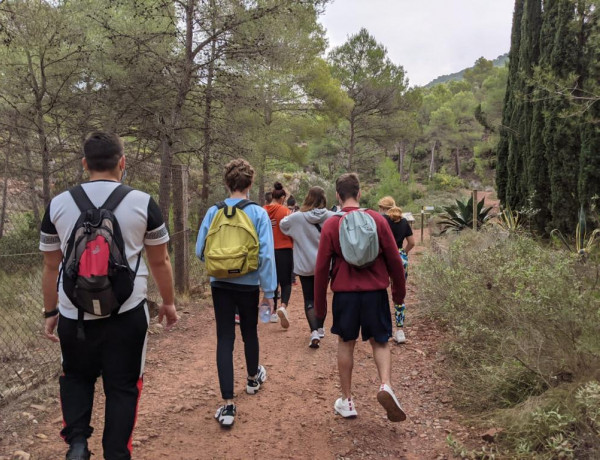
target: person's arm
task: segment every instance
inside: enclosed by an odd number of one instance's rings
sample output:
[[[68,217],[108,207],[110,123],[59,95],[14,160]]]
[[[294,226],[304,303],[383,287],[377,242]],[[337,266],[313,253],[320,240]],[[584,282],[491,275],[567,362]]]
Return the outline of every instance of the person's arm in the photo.
[[[406,244],[404,250],[406,253],[407,255],[410,251],[415,245],[414,237],[415,236],[411,235],[407,237],[406,238]]]
[[[44,312],[50,312],[56,310],[58,301],[57,284],[60,264],[62,260],[62,250],[53,250],[55,251],[44,252],[43,257],[42,288]],[[53,316],[45,319],[44,326],[44,333],[47,338],[54,342],[60,342],[54,332],[58,323],[58,315]]]
[[[216,207],[211,207],[207,212],[203,220],[199,230],[196,245],[196,256],[204,261],[203,253],[206,237],[215,214],[216,214]]]
[[[147,259],[150,270],[159,290],[162,299],[162,303],[159,309],[158,322],[161,323],[164,316],[166,318],[166,329],[169,330],[176,324],[179,318],[177,314],[174,302],[175,298],[174,293],[172,269],[167,247],[167,243],[156,245],[145,245]]]
[[[275,264],[273,232],[270,219],[266,211],[257,209],[258,218],[257,216],[258,224],[256,229],[259,239],[259,279],[260,285],[264,293],[264,297],[272,307],[274,295],[277,285],[277,280]]]
[[[169,239],[169,235],[159,207],[153,198],[150,198],[148,205],[146,233],[144,239],[144,243],[148,264],[153,277],[157,285],[163,302],[159,308],[158,322],[162,323],[163,317],[166,317],[166,329],[168,330],[179,320],[174,303],[174,293],[172,269],[168,252],[167,245]]]
[[[329,229],[334,228],[336,223],[334,222],[332,227],[332,223],[329,219],[324,225],[321,232],[321,236],[318,249],[315,269],[314,292],[314,302],[315,314],[317,318],[321,319],[325,318],[327,311],[327,289],[329,282],[329,274],[332,257],[334,253],[333,246],[333,242],[331,238],[331,232]]]
[[[292,226],[291,218],[294,214],[289,214],[282,219],[279,224],[280,229],[282,233],[288,236],[291,236],[291,232]]]

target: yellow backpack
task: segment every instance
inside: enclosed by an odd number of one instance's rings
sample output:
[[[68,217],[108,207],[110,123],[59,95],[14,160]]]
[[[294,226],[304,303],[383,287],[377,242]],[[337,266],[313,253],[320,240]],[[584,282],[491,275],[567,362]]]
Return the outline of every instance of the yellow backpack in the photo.
[[[259,239],[254,225],[251,219],[243,210],[248,205],[259,205],[249,200],[242,200],[233,206],[228,206],[224,201],[216,204],[218,210],[209,228],[205,242],[203,253],[207,271],[210,276],[221,278],[236,278],[258,269],[259,257]]]

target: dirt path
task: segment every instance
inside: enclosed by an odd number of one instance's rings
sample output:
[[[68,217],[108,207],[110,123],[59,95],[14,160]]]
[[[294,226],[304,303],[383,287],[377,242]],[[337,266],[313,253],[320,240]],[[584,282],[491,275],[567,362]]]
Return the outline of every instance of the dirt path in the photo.
[[[414,286],[409,282],[406,335],[409,341],[404,345],[393,345],[393,384],[409,418],[403,423],[390,423],[376,400],[377,374],[368,344],[359,343],[356,350],[353,387],[359,418],[346,420],[334,415],[332,405],[340,394],[336,366],[336,338],[328,333],[318,350],[308,349],[309,331],[304,317],[300,287],[294,287],[290,306],[291,328],[286,332],[277,324],[259,324],[261,360],[268,372],[268,380],[256,396],[245,394],[245,370],[241,337],[236,338],[235,363],[238,416],[232,430],[222,430],[212,417],[220,402],[215,359],[216,338],[213,312],[209,302],[182,308],[182,320],[175,331],[150,336],[144,391],[141,398],[138,424],[134,434],[134,459],[283,458],[375,458],[436,459],[451,458],[451,453],[444,440],[450,432],[458,440],[473,439],[473,433],[461,425],[446,391],[450,384],[442,375],[443,357],[437,352],[444,335],[432,324],[418,315]],[[59,438],[60,412],[57,400],[53,398],[43,409],[26,409],[35,414],[37,425],[23,418],[23,425],[13,433],[0,436],[0,459],[7,458],[18,448],[31,453],[31,459],[64,459],[65,446]],[[91,441],[91,448],[101,459],[102,401],[95,407],[93,424],[97,430]],[[416,264],[421,256],[419,246],[411,255],[411,264]]]

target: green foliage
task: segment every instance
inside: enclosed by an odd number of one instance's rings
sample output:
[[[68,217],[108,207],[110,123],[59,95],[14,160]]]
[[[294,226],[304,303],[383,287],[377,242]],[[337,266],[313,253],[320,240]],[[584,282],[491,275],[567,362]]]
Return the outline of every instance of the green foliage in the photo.
[[[471,196],[468,201],[464,202],[457,200],[455,205],[451,206],[446,206],[442,209],[446,212],[440,216],[442,219],[439,223],[443,229],[441,233],[445,233],[450,230],[457,232],[466,229],[473,228],[473,197]],[[492,208],[488,207],[484,208],[484,204],[485,198],[482,198],[477,204],[477,228],[481,228],[490,218],[489,213]]]
[[[567,250],[580,256],[584,262],[600,240],[600,228],[595,229],[590,233],[587,232],[587,220],[583,205],[580,209],[575,232],[574,244],[572,245],[565,236],[561,233],[559,229],[553,229],[550,234],[554,239],[562,243]]]
[[[16,265],[25,269],[29,269],[32,261],[38,258],[39,230],[32,212],[26,212],[11,214],[11,227],[0,239],[0,255],[7,256],[18,254],[33,254],[29,256],[9,257],[2,263],[2,267],[10,270],[14,270]]]
[[[563,233],[574,232],[576,222],[572,219],[581,205],[587,203],[600,189],[597,148],[600,144],[600,131],[598,127],[598,82],[600,78],[600,68],[597,64],[597,56],[600,49],[600,14],[597,0],[553,0],[544,2],[517,0],[513,24],[507,92],[504,104],[503,118],[497,152],[498,157],[496,178],[500,200],[514,209],[530,206],[538,210],[532,222],[539,233],[546,234],[550,228],[557,228]]]
[[[409,85],[403,67],[392,62],[387,55],[387,51],[364,27],[357,34],[350,36],[344,44],[332,50],[328,57],[332,74],[341,84],[353,104],[350,111],[344,115],[348,123],[339,126],[345,128],[341,134],[346,140],[346,166],[348,170],[365,169],[372,164],[369,157],[370,149],[373,145],[392,144],[400,135],[400,124],[394,122],[394,118],[402,109],[403,95]]]
[[[507,238],[490,227],[486,227],[487,231],[463,233],[451,244],[447,253],[427,255],[416,270],[421,304],[426,305],[431,315],[448,326],[450,339],[445,351],[450,359],[449,371],[453,380],[453,391],[459,406],[488,418],[490,425],[503,427],[505,431],[499,438],[500,458],[531,458],[532,454],[544,458],[560,458],[561,454],[577,458],[596,458],[600,450],[600,438],[597,434],[598,384],[600,365],[600,319],[598,312],[600,293],[596,280],[596,266],[578,264],[576,260],[520,234]]]
[[[503,230],[509,233],[513,234],[518,232],[522,230],[523,225],[523,221],[521,217],[521,213],[514,211],[508,206],[501,210],[501,212],[498,216],[498,226]]]
[[[431,187],[435,190],[448,191],[453,191],[464,187],[465,185],[464,180],[456,176],[448,174],[444,172],[438,172],[433,175]]]

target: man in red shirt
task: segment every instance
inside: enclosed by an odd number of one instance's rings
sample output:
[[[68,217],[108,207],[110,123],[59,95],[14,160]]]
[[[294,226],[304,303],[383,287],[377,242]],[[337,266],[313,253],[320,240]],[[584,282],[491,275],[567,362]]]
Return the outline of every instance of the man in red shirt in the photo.
[[[338,347],[338,368],[343,396],[334,403],[335,412],[345,417],[355,417],[357,413],[351,394],[351,385],[354,349],[360,330],[363,340],[371,343],[373,355],[381,382],[377,399],[386,410],[389,421],[403,421],[406,417],[391,387],[391,354],[388,341],[392,334],[392,323],[387,289],[392,279],[392,296],[395,303],[402,304],[405,296],[405,282],[402,261],[389,226],[383,217],[375,211],[366,210],[376,223],[379,243],[379,254],[373,263],[367,267],[361,269],[344,261],[340,244],[339,230],[342,217],[332,217],[323,224],[315,271],[315,310],[317,318],[324,318],[327,310],[326,296],[332,259],[331,288],[334,293],[332,305],[333,321],[331,332],[339,336]],[[358,176],[353,172],[339,177],[336,182],[336,195],[344,213],[359,212],[360,186]]]

